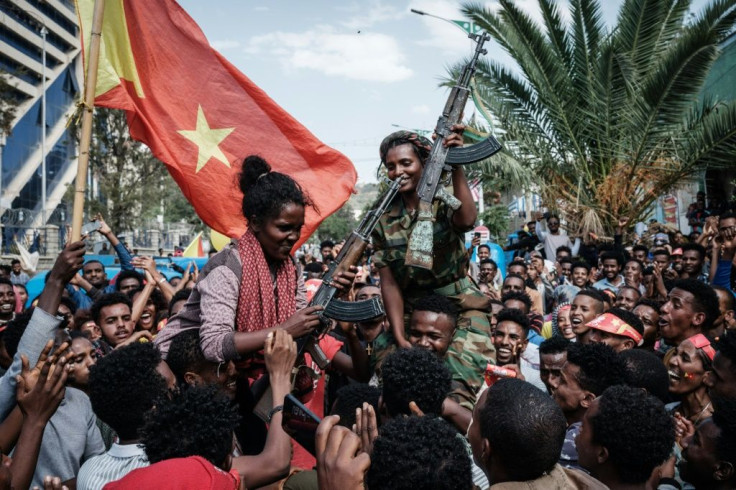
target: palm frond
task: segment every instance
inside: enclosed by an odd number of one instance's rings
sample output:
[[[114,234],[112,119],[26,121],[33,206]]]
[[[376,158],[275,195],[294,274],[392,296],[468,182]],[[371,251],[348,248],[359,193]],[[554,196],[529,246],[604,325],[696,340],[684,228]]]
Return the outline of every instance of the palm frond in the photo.
[[[569,37],[565,29],[557,4],[550,0],[539,0],[541,10],[548,40],[550,44],[556,52],[557,57],[563,60],[567,66],[570,66],[572,59]]]

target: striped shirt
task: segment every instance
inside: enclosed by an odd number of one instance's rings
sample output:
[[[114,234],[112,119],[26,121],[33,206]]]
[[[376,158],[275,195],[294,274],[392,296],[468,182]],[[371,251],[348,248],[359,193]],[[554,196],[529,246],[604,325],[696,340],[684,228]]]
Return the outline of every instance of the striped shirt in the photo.
[[[120,445],[114,442],[108,452],[104,454],[90,458],[81,467],[77,477],[77,490],[100,490],[108,483],[122,478],[135,469],[150,466],[142,445],[136,444]]]

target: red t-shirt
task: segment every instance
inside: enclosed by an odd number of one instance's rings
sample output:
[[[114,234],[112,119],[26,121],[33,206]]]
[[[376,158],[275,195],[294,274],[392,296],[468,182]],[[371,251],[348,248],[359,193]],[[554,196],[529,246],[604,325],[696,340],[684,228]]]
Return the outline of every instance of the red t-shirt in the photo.
[[[103,488],[107,490],[158,490],[165,489],[188,490],[237,490],[240,485],[240,478],[236,471],[226,472],[216,467],[204,458],[197,456],[183,458],[175,458],[159,462],[147,467],[134,470],[118,481],[108,483]]]

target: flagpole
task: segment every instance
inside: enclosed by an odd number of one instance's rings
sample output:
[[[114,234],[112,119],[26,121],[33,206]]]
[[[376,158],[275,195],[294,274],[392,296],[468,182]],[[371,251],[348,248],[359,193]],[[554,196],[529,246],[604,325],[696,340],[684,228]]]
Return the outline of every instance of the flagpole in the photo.
[[[80,149],[75,187],[72,221],[71,241],[80,241],[83,216],[87,169],[89,161],[89,152],[91,141],[93,111],[96,88],[96,83],[98,68],[101,39],[101,34],[104,12],[104,0],[95,0],[91,30],[90,47],[87,56],[88,63],[85,88],[80,143]]]

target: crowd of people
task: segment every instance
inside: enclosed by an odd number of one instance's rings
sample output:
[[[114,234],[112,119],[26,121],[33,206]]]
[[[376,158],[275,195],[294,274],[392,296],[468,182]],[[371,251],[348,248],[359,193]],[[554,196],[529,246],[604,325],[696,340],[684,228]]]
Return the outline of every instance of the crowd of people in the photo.
[[[432,143],[413,132],[400,131],[385,138],[379,151],[388,179],[401,181],[398,195],[373,231],[369,247],[356,264],[321,283],[323,273],[333,267],[343,242],[322,241],[318,253],[293,255],[310,201],[308,191],[255,155],[245,159],[239,184],[247,232],[210,257],[204,268],[167,279],[152,257],[131,254],[99,216],[100,232],[118,258],[121,272],[110,278],[102,262],[88,259],[85,239],[67,244],[54,262],[38,298],[28,298],[25,286],[29,278],[18,261],[0,269],[0,451],[0,488],[158,489],[247,488],[320,489],[643,489],[736,488],[736,321],[734,288],[736,216],[729,212],[703,217],[702,228],[686,237],[666,228],[636,235],[628,219],[621,218],[612,241],[567,235],[560,216],[535,214],[520,241],[506,248],[515,256],[501,272],[488,247],[475,238],[468,249],[464,236],[476,225],[477,213],[462,167],[451,169],[451,187],[460,207],[437,201],[431,217],[419,216],[417,188]],[[352,303],[380,297],[386,313],[354,323],[333,319],[310,301],[319,287],[335,287],[339,298]],[[432,219],[435,249],[431,270],[405,265],[412,228],[421,219]],[[443,145],[460,146],[463,127],[459,125]]]

